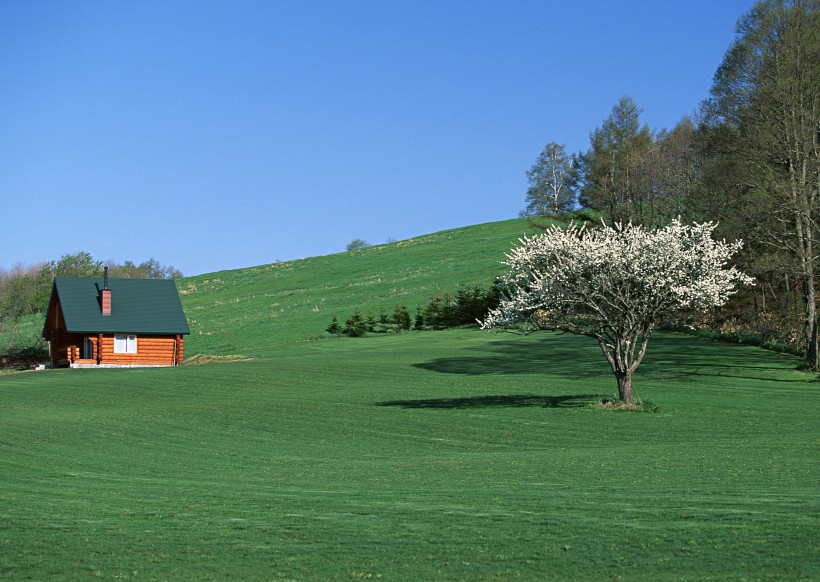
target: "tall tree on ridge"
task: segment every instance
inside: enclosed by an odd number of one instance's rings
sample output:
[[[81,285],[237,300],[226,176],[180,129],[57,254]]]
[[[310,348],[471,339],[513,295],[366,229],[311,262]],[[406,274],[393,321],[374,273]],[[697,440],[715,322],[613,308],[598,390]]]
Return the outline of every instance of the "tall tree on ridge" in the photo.
[[[704,104],[705,127],[715,159],[705,169],[704,181],[711,185],[705,203],[738,214],[733,219],[748,226],[747,239],[778,254],[786,253],[790,258],[791,270],[802,282],[805,309],[804,322],[807,361],[814,370],[818,369],[818,344],[816,288],[820,219],[820,0],[764,0],[757,3],[738,23],[737,36],[716,73],[709,100]]]
[[[527,192],[527,208],[521,212],[521,216],[545,216],[556,215],[572,209],[576,200],[574,186],[577,181],[576,172],[572,158],[567,154],[563,145],[551,141],[545,147],[531,168],[526,174],[530,186]]]
[[[653,142],[652,132],[646,125],[640,126],[640,109],[630,96],[623,96],[600,127],[595,129],[590,136],[591,147],[587,152],[578,156],[583,182],[579,200],[582,205],[599,211],[614,223],[638,223],[654,222],[648,214],[651,209],[649,163]]]

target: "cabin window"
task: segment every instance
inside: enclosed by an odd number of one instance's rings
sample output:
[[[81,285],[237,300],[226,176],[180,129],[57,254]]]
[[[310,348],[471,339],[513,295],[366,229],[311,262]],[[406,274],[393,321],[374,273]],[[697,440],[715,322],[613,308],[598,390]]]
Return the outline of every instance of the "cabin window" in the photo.
[[[137,353],[137,339],[136,335],[117,334],[114,338],[114,353]]]

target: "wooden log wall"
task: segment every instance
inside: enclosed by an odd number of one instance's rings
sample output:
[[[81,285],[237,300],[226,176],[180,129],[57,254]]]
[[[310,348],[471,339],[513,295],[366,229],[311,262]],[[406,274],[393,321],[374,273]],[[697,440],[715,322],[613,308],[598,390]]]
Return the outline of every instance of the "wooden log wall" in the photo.
[[[177,348],[176,336],[137,336],[137,353],[114,353],[114,335],[103,335],[101,345],[101,364],[148,365],[173,365],[179,363],[179,359],[175,359]]]
[[[142,365],[161,365],[170,366],[182,363],[184,356],[184,337],[180,335],[174,336],[137,336],[137,353],[114,353],[115,335],[100,334],[87,336],[75,334],[54,333],[50,342],[51,359],[54,365],[64,365],[81,359],[84,355],[83,348],[86,337],[91,340],[92,352],[89,359],[94,360],[98,364]]]
[[[80,358],[82,353],[81,351],[85,335],[69,334],[59,331],[52,335],[50,341],[50,349],[52,364],[59,365],[73,361]]]

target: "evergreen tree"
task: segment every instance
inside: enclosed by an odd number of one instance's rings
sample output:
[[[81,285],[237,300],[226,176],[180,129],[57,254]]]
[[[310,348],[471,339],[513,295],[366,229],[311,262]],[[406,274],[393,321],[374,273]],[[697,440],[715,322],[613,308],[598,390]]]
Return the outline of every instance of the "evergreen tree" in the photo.
[[[599,211],[613,223],[638,223],[651,222],[646,220],[650,204],[650,165],[653,136],[648,126],[640,126],[640,110],[630,96],[624,96],[612,109],[610,116],[590,134],[591,147],[588,151],[577,156],[576,160],[583,182],[579,198],[580,205]]]

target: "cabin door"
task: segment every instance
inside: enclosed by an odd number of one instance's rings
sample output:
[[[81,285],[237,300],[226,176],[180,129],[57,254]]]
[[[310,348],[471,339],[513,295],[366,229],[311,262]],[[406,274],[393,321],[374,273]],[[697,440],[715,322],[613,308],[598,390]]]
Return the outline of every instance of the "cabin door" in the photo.
[[[93,349],[94,347],[93,342],[90,337],[85,337],[83,344],[83,359],[93,359],[94,355],[93,354]]]

